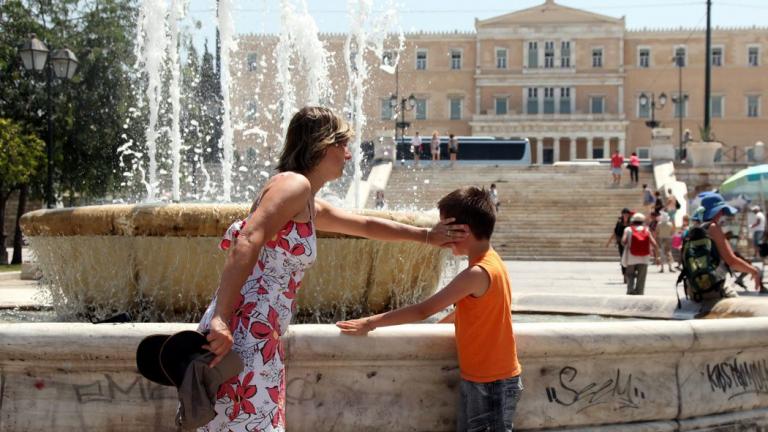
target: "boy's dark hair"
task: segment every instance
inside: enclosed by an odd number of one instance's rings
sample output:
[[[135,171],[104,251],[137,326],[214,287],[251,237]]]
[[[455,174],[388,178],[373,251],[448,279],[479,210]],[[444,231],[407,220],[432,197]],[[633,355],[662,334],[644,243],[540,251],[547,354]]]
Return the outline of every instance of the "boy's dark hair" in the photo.
[[[489,192],[484,188],[480,188],[473,186],[468,186],[453,191],[442,198],[437,204],[441,217],[450,218],[455,218],[455,224],[467,224],[472,234],[479,240],[490,239],[493,232],[496,218],[493,202]]]

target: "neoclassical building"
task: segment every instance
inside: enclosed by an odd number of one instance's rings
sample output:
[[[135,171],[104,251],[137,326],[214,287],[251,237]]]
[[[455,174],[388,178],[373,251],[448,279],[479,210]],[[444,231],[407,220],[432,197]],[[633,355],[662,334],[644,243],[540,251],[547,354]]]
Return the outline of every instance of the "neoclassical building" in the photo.
[[[394,135],[398,105],[393,110],[389,99],[396,93],[399,100],[412,94],[415,98],[414,109],[404,112],[404,118],[410,125],[407,136],[419,130],[423,136],[433,133],[464,135],[530,138],[535,163],[606,157],[615,148],[626,154],[636,150],[642,158],[648,155],[651,133],[646,124],[653,114],[663,127],[674,129],[673,141],[682,140],[683,131],[689,130],[696,140],[704,118],[705,29],[627,29],[624,19],[558,5],[554,0],[546,0],[542,5],[484,20],[475,20],[475,32],[407,33],[395,75],[375,66],[396,56],[397,37],[391,36],[382,59],[366,53],[371,69],[364,106],[367,121],[362,140]],[[768,91],[768,59],[763,48],[768,48],[768,28],[712,29],[712,77],[710,109],[714,136],[724,143],[729,158],[743,161],[749,158],[755,142],[768,139],[768,114],[761,108]],[[273,57],[279,38],[271,35],[245,35],[238,40],[239,50],[232,66],[240,71],[235,80],[234,116],[239,127],[236,137],[237,148],[259,146],[274,147],[279,101]],[[331,57],[330,80],[335,94],[325,102],[341,110],[345,103],[347,78],[343,52],[346,34],[320,35]],[[301,81],[301,64],[294,61],[294,76]]]

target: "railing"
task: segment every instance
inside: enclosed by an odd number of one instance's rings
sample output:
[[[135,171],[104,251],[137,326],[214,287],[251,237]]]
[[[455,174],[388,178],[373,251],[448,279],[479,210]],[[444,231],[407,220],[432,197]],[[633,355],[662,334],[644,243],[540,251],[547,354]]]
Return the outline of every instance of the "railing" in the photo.
[[[546,114],[542,113],[532,114],[517,114],[517,113],[501,115],[489,114],[481,114],[472,116],[472,121],[477,122],[497,122],[520,121],[538,121],[542,120],[549,121],[621,121],[627,119],[624,114],[611,113],[595,114],[582,113],[577,111],[576,113],[566,114],[560,113]]]

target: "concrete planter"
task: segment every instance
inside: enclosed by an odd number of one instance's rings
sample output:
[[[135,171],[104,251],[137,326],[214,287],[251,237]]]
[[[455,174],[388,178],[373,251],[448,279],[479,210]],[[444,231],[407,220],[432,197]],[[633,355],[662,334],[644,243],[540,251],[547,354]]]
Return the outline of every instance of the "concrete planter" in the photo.
[[[687,158],[690,162],[693,168],[709,168],[714,167],[716,152],[722,147],[722,143],[711,141],[701,141],[699,142],[689,142],[686,147],[687,151]]]
[[[516,419],[516,430],[645,431],[759,431],[768,426],[768,318],[737,318],[715,320],[521,324],[515,326],[525,388]],[[452,325],[420,324],[376,330],[366,338],[344,336],[332,325],[293,325],[284,339],[287,357],[287,425],[290,432],[399,431],[454,431],[458,377]],[[136,324],[102,325],[59,323],[55,324],[0,324],[0,365],[3,393],[0,408],[0,429],[7,432],[49,430],[116,432],[175,431],[173,420],[176,406],[175,389],[151,384],[136,373],[134,350],[143,336],[194,328],[189,324]]]

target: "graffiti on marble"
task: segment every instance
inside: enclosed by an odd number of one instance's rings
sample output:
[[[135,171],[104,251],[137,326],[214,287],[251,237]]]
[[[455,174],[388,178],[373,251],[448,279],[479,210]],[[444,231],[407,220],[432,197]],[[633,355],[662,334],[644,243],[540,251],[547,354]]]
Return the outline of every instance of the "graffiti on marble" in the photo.
[[[608,374],[595,379],[585,379],[581,385],[577,379],[579,372],[576,367],[566,366],[561,369],[558,375],[559,381],[558,385],[548,386],[546,390],[548,401],[563,406],[577,408],[577,413],[598,405],[617,402],[619,409],[639,409],[642,401],[646,400],[646,393],[638,384],[637,379],[634,379],[632,373],[628,373],[618,368]]]
[[[86,384],[72,384],[72,388],[75,393],[78,403],[85,404],[96,402],[104,402],[111,403],[116,401],[141,399],[140,400],[145,402],[166,399],[178,399],[173,388],[159,385],[137,376],[131,380],[125,381],[128,383],[122,385],[115,380],[110,374],[104,374],[102,379],[98,379]]]
[[[768,393],[768,362],[766,359],[752,360],[745,360],[734,357],[733,359],[712,364],[706,364],[706,374],[710,386],[711,392],[715,393],[720,392],[727,395],[729,400],[742,395]]]

